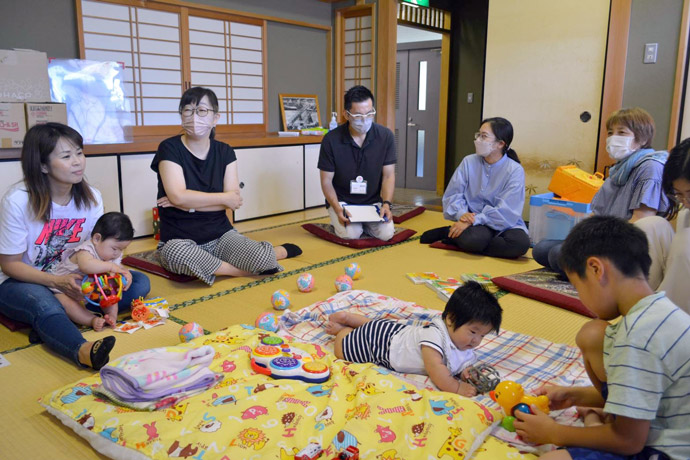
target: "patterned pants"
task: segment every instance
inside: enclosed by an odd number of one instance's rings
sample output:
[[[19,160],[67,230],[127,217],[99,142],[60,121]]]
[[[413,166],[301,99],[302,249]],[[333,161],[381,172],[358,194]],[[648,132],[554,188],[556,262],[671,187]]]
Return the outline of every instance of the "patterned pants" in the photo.
[[[273,269],[282,270],[282,267],[278,264],[273,246],[267,242],[260,242],[252,240],[240,234],[235,230],[230,230],[217,239],[200,245],[189,239],[173,239],[159,245],[158,250],[162,266],[167,270],[174,273],[195,276],[211,286],[215,280],[215,273],[220,267],[223,261],[241,270],[256,274]]]
[[[342,344],[342,348],[344,359],[348,361],[360,363],[373,363],[389,369],[394,370],[391,366],[389,359],[390,344],[394,335],[407,326],[401,323],[395,321],[384,319],[379,319],[370,321],[355,329],[343,337]]]

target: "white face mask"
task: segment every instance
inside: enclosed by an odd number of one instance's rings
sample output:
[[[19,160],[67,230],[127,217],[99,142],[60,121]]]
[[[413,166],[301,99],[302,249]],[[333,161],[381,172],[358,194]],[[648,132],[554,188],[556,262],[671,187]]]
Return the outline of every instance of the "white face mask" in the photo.
[[[475,149],[476,153],[480,156],[484,158],[488,156],[493,152],[493,147],[491,146],[495,143],[493,141],[487,142],[477,139],[474,141]]]
[[[634,152],[631,146],[634,139],[634,137],[614,135],[607,137],[606,146],[606,150],[611,158],[616,161],[621,161],[629,156]]]
[[[359,119],[351,118],[349,121],[350,125],[356,132],[363,135],[367,133],[370,129],[373,123],[373,118],[363,119]]]
[[[183,118],[182,126],[186,133],[191,136],[203,138],[208,136],[213,126],[214,115],[213,112],[209,112],[207,116],[201,117],[195,114],[191,117]]]

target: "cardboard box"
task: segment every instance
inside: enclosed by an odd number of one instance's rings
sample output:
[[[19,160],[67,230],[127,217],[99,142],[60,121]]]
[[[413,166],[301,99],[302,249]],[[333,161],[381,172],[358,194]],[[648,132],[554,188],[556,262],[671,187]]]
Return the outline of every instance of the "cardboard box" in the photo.
[[[0,103],[0,148],[21,148],[23,144],[23,140],[26,133],[25,111],[23,103]]]
[[[51,101],[50,86],[47,68],[47,57],[46,53],[30,50],[14,49],[16,50],[0,50],[0,102],[34,102]]]
[[[36,103],[33,102],[25,104],[26,116],[26,124],[27,130],[37,124],[43,124],[49,122],[56,122],[64,124],[67,124],[67,120],[66,105],[61,103]]]

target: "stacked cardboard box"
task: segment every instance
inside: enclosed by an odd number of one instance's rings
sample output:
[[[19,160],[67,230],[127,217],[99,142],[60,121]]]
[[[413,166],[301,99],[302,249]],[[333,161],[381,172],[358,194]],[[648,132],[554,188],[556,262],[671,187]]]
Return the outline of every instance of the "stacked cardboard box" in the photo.
[[[26,130],[37,124],[51,122],[67,123],[66,108],[64,104],[51,103],[49,78],[47,71],[47,57],[45,53],[29,50],[0,50],[0,148],[21,148]]]

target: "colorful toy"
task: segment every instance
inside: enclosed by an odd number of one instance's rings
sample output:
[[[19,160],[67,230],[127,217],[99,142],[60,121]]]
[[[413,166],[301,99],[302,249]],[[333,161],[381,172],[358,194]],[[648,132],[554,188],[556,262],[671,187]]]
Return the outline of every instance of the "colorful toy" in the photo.
[[[496,370],[492,366],[485,364],[480,364],[476,366],[471,367],[467,370],[468,378],[461,377],[461,380],[466,382],[473,386],[477,391],[479,393],[485,393],[495,389],[500,381],[500,376]]]
[[[502,426],[508,430],[514,431],[513,424],[516,410],[528,413],[532,413],[530,406],[535,405],[545,413],[549,413],[549,401],[546,395],[536,396],[525,395],[523,386],[513,381],[501,381],[490,394],[491,399],[500,405],[507,417],[510,416],[512,420],[502,420]]]
[[[282,310],[287,309],[290,305],[290,298],[289,294],[286,290],[280,289],[273,293],[271,299],[271,303],[274,309],[278,310]]]
[[[309,273],[304,273],[299,276],[297,280],[297,284],[299,292],[309,292],[313,289],[314,285],[314,281],[313,276]]]
[[[301,450],[294,456],[294,460],[315,460],[321,456],[323,452],[323,450],[320,444],[316,442],[310,442],[306,447]]]
[[[354,446],[348,446],[345,450],[341,451],[335,458],[334,456],[332,460],[359,460],[359,449]]]
[[[263,337],[261,343],[251,352],[251,367],[255,372],[269,376],[276,379],[292,379],[301,380],[308,383],[321,383],[327,381],[330,376],[330,369],[324,362],[315,360],[310,354],[286,343],[281,338],[274,336]]]
[[[341,275],[336,278],[335,282],[335,286],[338,292],[342,292],[348,290],[352,290],[353,282],[351,277],[347,275]]]
[[[82,279],[81,290],[86,301],[101,308],[105,308],[116,304],[121,300],[123,288],[126,284],[126,279],[120,274],[105,273],[103,274],[97,274],[87,275]]]
[[[204,335],[204,330],[197,322],[191,322],[184,325],[179,331],[179,337],[181,342],[188,342],[196,338]]]
[[[255,322],[255,326],[264,330],[272,332],[276,332],[278,329],[278,321],[274,313],[267,312],[263,312],[256,318]]]
[[[354,262],[350,264],[345,268],[345,274],[349,276],[353,280],[358,280],[361,276],[361,268],[358,263]]]

